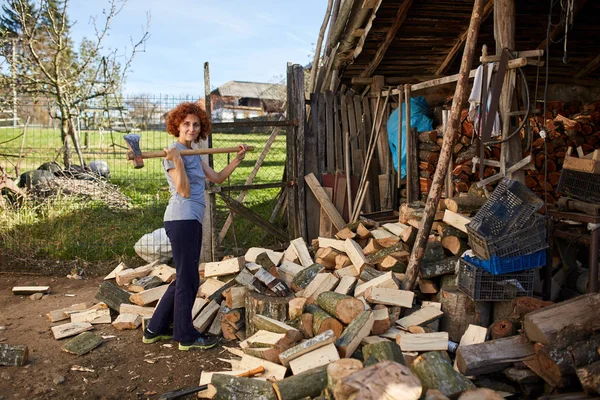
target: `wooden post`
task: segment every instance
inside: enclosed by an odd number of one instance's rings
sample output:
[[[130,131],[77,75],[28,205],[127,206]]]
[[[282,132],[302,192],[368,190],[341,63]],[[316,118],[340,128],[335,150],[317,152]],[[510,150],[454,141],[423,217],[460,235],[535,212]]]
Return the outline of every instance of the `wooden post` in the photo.
[[[515,50],[515,23],[516,19],[515,0],[498,0],[494,2],[494,34],[496,42],[496,54],[500,55],[505,47],[510,50]],[[513,98],[516,81],[516,69],[510,69],[506,71],[503,87],[500,97],[499,108],[502,121],[502,134],[504,138],[516,128],[511,122],[510,110],[513,103]],[[523,158],[520,132],[506,142],[502,143],[501,148],[501,164],[507,169],[519,161]],[[513,173],[513,179],[518,180],[524,184],[524,171],[519,170]]]
[[[306,213],[306,202],[304,178],[305,173],[304,169],[305,147],[304,149],[305,139],[305,128],[306,114],[304,83],[304,71],[301,65],[295,64],[293,67],[293,89],[295,113],[295,118],[298,122],[296,129],[296,141],[295,145],[297,148],[297,168],[298,204],[298,221],[299,235],[307,240]]]
[[[287,127],[286,138],[286,162],[285,173],[287,182],[296,182],[297,176],[296,171],[297,171],[295,162],[296,158],[295,136],[296,132],[296,127]],[[297,202],[298,198],[297,185],[292,185],[287,188],[287,204],[288,232],[291,237],[298,237],[297,214],[298,207]],[[293,84],[293,66],[288,62],[287,71],[287,119],[291,120],[295,119],[295,110]]]
[[[407,204],[409,204],[416,200],[413,190],[414,188],[412,182],[413,177],[412,168],[412,154],[415,150],[413,148],[414,144],[412,138],[413,140],[412,130],[410,120],[411,120],[410,111],[410,103],[411,89],[409,83],[404,86],[405,101],[406,131],[407,160],[406,173]]]
[[[446,174],[445,193],[445,197],[448,199],[452,198],[454,190],[453,187],[452,177],[453,163],[452,156],[451,154],[449,162],[448,170]],[[448,111],[443,109],[442,114],[443,124],[444,130],[448,123]]]
[[[412,290],[417,278],[420,263],[425,253],[425,249],[434,219],[451,155],[456,133],[460,127],[460,121],[461,103],[466,93],[468,80],[481,20],[483,8],[483,0],[475,0],[473,11],[461,66],[458,80],[452,104],[449,122],[444,131],[443,143],[439,160],[433,179],[432,186],[427,199],[423,217],[420,223],[416,240],[409,261],[405,278],[402,284],[402,289]]]
[[[401,187],[401,177],[402,147],[402,114],[403,94],[401,90],[402,86],[398,85],[398,119],[397,156],[398,167],[397,174],[397,188],[399,193]],[[401,197],[398,192],[398,197]]]

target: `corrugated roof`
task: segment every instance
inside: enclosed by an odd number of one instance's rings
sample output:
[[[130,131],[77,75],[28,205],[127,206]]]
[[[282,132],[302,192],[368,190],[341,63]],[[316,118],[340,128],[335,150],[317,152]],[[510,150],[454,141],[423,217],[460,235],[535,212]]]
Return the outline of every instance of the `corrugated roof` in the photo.
[[[255,82],[231,81],[219,87],[211,92],[221,96],[225,96],[249,98],[256,98],[264,100],[275,100],[286,101],[286,86],[282,84],[263,83]]]

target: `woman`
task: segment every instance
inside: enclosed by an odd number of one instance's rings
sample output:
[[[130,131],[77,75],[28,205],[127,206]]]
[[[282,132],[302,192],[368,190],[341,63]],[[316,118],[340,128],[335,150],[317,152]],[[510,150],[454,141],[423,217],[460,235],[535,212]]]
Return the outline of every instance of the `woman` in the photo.
[[[247,146],[242,144],[235,158],[221,171],[217,173],[198,156],[180,156],[180,150],[191,149],[193,143],[198,143],[200,139],[206,139],[210,133],[211,127],[207,113],[196,103],[187,102],[179,105],[167,115],[167,132],[178,139],[166,149],[166,155],[163,164],[171,195],[170,200],[164,215],[164,226],[171,243],[173,258],[176,267],[177,277],[170,285],[159,303],[148,326],[143,335],[143,342],[147,344],[172,338],[179,342],[179,350],[206,349],[216,345],[216,338],[200,334],[193,326],[191,312],[199,286],[199,276],[198,269],[202,236],[202,222],[205,208],[204,193],[206,179],[216,183],[222,183],[240,164],[245,156]],[[173,333],[168,332],[173,322]]]

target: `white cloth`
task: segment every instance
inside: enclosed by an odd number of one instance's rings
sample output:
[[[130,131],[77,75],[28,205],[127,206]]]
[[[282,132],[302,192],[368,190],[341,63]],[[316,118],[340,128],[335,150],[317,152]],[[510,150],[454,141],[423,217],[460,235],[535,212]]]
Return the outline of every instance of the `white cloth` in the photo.
[[[483,65],[480,65],[476,71],[472,90],[468,100],[470,104],[468,116],[470,120],[474,122],[474,129],[478,132],[479,123],[480,117],[481,119],[480,101],[482,93],[483,83]],[[492,79],[494,63],[487,63],[487,80],[486,84],[488,96],[487,103],[488,108],[491,101],[491,91],[490,87]],[[499,116],[496,112],[494,124],[492,131],[492,137],[500,136],[500,129]]]

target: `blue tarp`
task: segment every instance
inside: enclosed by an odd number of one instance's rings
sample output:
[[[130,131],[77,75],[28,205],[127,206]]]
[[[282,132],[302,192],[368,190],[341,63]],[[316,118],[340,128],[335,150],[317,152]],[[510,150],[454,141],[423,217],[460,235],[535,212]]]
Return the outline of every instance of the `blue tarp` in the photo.
[[[433,130],[432,119],[427,116],[429,107],[423,96],[411,98],[411,126],[419,132],[424,132]],[[393,159],[394,167],[398,171],[398,157],[397,153],[398,143],[398,108],[392,112],[387,122],[388,140]],[[401,175],[403,179],[406,175],[406,114],[405,103],[402,104],[402,161],[402,170]]]

